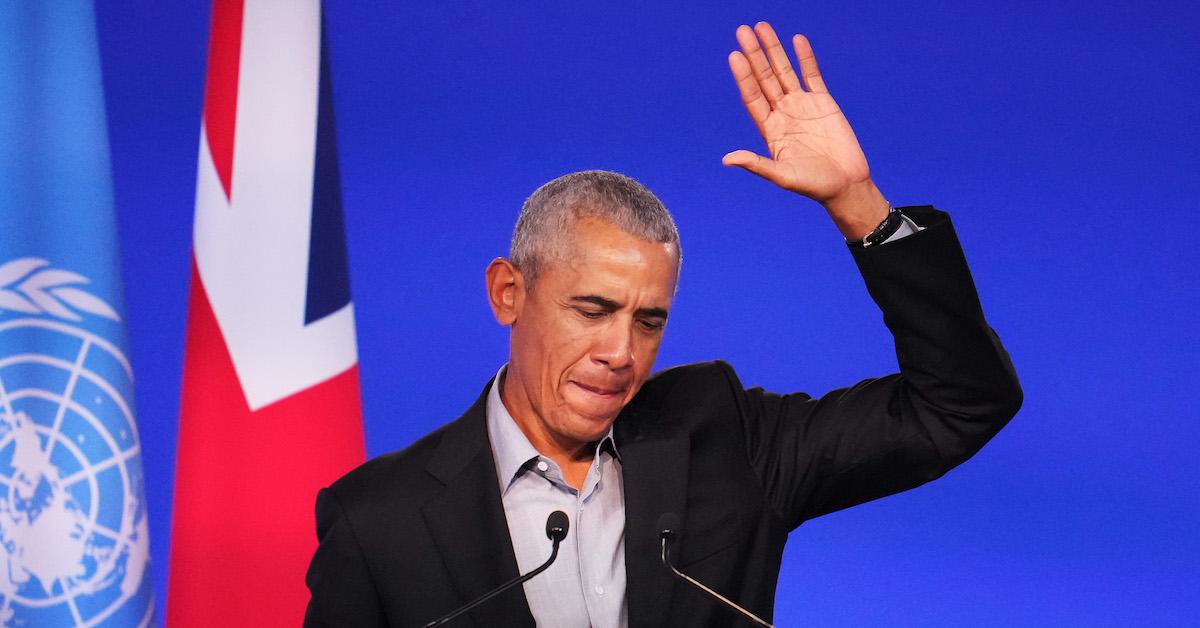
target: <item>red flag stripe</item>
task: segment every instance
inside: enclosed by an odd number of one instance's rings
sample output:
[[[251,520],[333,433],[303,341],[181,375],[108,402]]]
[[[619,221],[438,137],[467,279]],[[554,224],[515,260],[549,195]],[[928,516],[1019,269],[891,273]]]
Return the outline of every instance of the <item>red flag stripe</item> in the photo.
[[[365,459],[357,365],[315,386],[253,412],[248,408],[223,336],[208,299],[201,276],[193,264],[181,405],[180,446],[178,451],[166,626],[177,628],[300,626],[308,598],[303,576],[316,544],[312,511],[317,491]]]
[[[242,32],[243,0],[213,0],[212,17],[204,109],[204,121],[205,133],[216,171],[223,187],[227,199],[231,198],[232,173]]]

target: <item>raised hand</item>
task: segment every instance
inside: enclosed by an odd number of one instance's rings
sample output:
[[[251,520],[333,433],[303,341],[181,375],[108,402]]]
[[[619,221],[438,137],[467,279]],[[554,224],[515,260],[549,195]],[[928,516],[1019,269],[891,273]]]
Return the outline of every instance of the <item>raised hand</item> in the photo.
[[[813,199],[825,206],[845,236],[854,240],[862,238],[886,217],[888,204],[871,180],[868,164],[851,127],[827,89],[808,40],[802,35],[794,35],[793,42],[800,69],[798,76],[773,28],[765,22],[759,22],[753,29],[744,25],[738,28],[736,37],[742,50],[729,54],[729,65],[747,110],[767,144],[771,157],[767,158],[746,150],[736,150],[724,156],[724,165],[741,167],[782,187]]]

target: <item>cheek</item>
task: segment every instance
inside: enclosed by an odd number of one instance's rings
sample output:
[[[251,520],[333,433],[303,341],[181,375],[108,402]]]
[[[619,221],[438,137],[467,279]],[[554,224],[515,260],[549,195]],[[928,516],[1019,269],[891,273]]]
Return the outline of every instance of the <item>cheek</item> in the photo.
[[[647,369],[651,368],[655,360],[663,338],[661,333],[654,335],[647,335],[639,339],[639,342],[636,347],[637,356]]]
[[[661,342],[661,336],[643,339],[636,349],[636,376],[639,387],[642,382],[647,379],[652,371]]]
[[[545,337],[542,349],[542,378],[549,385],[557,387],[565,384],[573,368],[580,366],[585,366],[588,360],[590,341],[586,330],[579,329],[557,334],[553,337]]]

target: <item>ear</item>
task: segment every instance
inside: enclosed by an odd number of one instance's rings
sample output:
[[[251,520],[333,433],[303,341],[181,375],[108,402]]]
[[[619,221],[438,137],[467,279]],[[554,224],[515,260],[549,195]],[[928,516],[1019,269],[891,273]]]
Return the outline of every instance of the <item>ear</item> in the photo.
[[[495,317],[500,324],[507,326],[511,325],[516,321],[524,300],[525,292],[525,282],[522,274],[510,261],[503,258],[496,258],[488,266],[486,272],[486,283],[489,302]]]

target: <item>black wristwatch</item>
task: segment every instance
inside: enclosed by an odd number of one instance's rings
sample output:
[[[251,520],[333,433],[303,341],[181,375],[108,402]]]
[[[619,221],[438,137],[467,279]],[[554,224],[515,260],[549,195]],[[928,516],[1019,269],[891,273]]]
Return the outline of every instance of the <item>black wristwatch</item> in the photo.
[[[895,207],[889,204],[889,211],[887,217],[870,233],[861,240],[855,241],[847,241],[850,246],[858,248],[866,248],[878,245],[885,242],[896,233],[903,223],[903,216]]]

